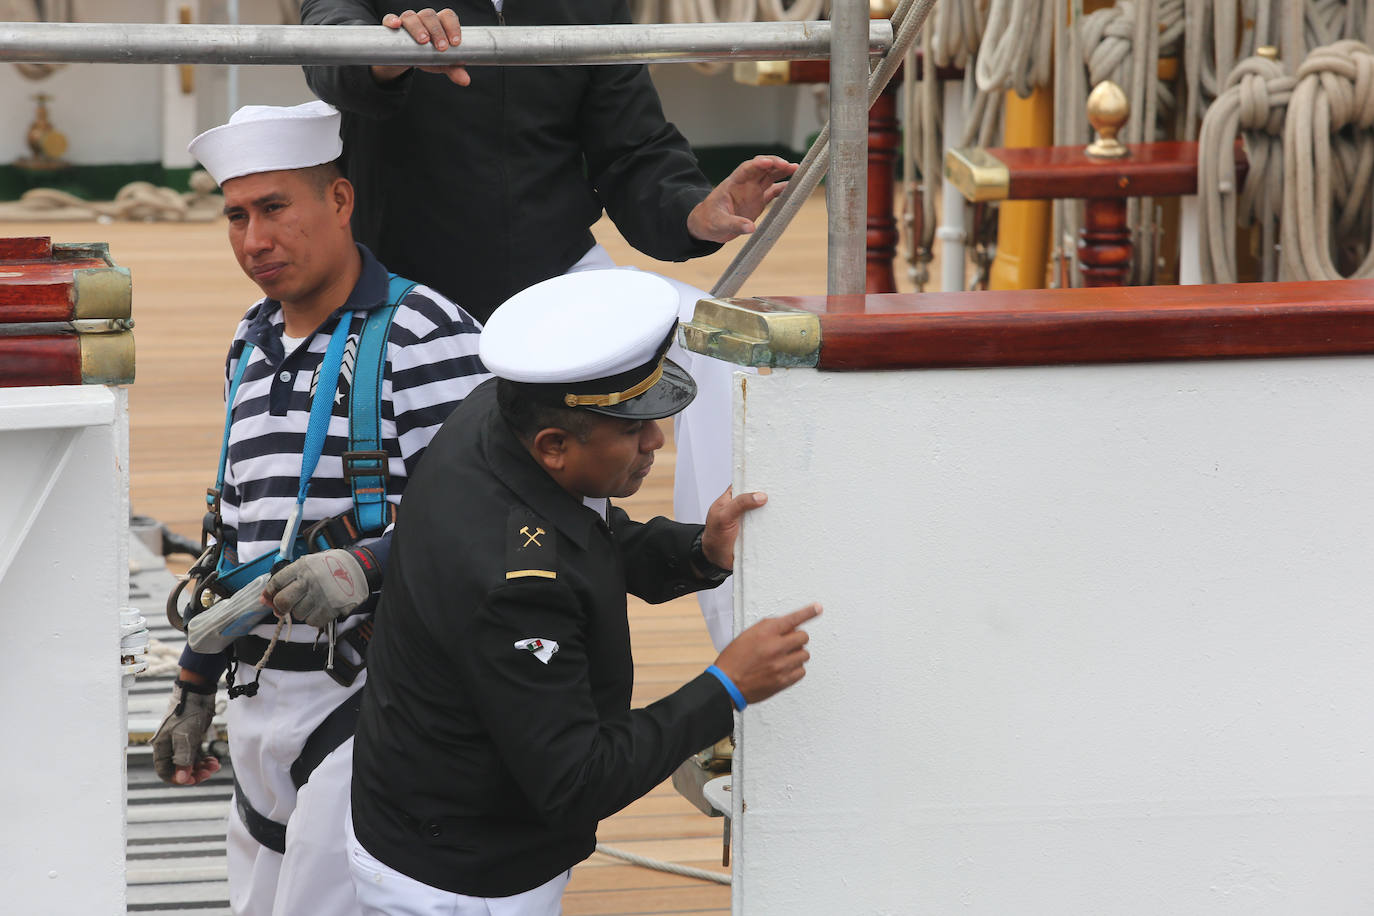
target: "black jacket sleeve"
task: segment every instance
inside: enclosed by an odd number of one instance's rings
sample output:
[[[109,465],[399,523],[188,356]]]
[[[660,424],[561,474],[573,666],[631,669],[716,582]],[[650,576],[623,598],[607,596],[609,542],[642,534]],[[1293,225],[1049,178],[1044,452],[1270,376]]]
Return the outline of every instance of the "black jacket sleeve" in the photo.
[[[576,594],[560,581],[534,578],[511,581],[490,592],[463,639],[457,641],[458,671],[502,760],[537,813],[553,828],[581,828],[609,816],[652,789],[694,752],[728,734],[733,724],[732,703],[718,680],[704,673],[654,705],[602,719],[593,701],[585,635],[586,622]],[[547,662],[517,644],[533,637],[558,647]]]
[[[627,241],[644,254],[663,261],[680,261],[716,252],[721,245],[691,238],[685,224],[690,211],[710,193],[712,186],[701,171],[689,144],[673,124],[667,121],[646,66],[591,66],[592,77],[579,108],[578,126],[589,177],[603,206]],[[614,22],[631,22],[628,3],[615,4]]]
[[[351,66],[303,66],[307,84],[318,97],[340,109],[379,119],[394,114],[405,102],[413,76],[409,72],[384,87],[374,80],[367,65]],[[380,25],[382,12],[369,0],[304,0],[301,4],[301,24],[308,25]]]
[[[645,523],[633,521],[620,508],[612,506],[609,523],[625,560],[626,591],[651,604],[661,603],[691,592],[713,587],[718,583],[702,580],[693,572],[690,556],[691,545],[703,525],[679,523],[659,516]]]

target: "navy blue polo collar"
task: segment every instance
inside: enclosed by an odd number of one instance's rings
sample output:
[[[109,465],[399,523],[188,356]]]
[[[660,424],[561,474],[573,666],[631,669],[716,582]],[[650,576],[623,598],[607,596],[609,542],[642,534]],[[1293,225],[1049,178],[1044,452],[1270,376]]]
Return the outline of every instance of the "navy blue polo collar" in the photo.
[[[587,548],[593,526],[600,520],[599,514],[560,486],[534,459],[502,416],[494,395],[496,380],[492,379],[480,386],[469,398],[476,396],[482,387],[493,386],[484,435],[484,453],[489,466],[495,475],[539,516],[556,527],[582,550]]]
[[[315,333],[331,332],[339,315],[355,311],[369,311],[386,304],[389,297],[389,273],[364,244],[354,242],[361,257],[361,271],[358,279],[345,302],[322,323]],[[282,311],[280,301],[264,297],[255,308],[255,313],[244,333],[244,339],[261,350],[274,366],[282,361],[284,351],[281,342]]]

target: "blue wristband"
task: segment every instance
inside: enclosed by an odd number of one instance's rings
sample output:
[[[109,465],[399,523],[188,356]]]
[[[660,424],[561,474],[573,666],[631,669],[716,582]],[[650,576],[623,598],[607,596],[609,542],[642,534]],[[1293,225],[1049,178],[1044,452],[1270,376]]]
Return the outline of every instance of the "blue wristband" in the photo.
[[[718,679],[730,696],[736,711],[743,711],[748,705],[744,696],[731,679],[721,670],[713,664],[707,668],[706,672]]]

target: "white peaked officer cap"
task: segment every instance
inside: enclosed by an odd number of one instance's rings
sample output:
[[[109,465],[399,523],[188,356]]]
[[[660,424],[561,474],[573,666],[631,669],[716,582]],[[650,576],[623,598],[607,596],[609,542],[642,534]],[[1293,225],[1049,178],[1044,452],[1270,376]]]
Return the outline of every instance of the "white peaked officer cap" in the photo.
[[[228,123],[202,133],[188,144],[188,151],[209,173],[219,185],[234,178],[257,173],[305,168],[333,161],[342,154],[342,142],[339,133],[341,118],[339,111],[325,102],[317,100],[290,107],[251,105],[242,107],[232,115]]]
[[[586,270],[549,279],[517,293],[495,310],[484,327],[480,340],[480,359],[496,376],[519,384],[522,395],[550,405],[578,408],[626,419],[660,419],[683,410],[696,396],[696,384],[687,372],[664,356],[672,341],[677,325],[679,298],[673,287],[660,277],[630,269]]]

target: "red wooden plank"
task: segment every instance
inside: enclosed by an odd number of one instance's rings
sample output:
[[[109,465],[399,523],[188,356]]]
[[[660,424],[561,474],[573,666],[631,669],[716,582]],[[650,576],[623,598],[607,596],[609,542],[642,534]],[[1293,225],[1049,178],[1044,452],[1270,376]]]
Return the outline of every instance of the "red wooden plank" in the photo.
[[[1070,146],[992,149],[987,151],[1006,164],[1009,174],[1007,199],[1012,200],[1190,195],[1197,192],[1197,143],[1184,141],[1167,141],[1133,145],[1129,155],[1118,160],[1088,157],[1084,146]],[[1244,154],[1237,146],[1237,180],[1242,183],[1249,166]]]
[[[16,237],[14,238],[0,238],[0,261],[12,259],[37,259],[50,258],[52,254],[51,237]]]
[[[830,370],[1041,365],[1168,360],[1374,354],[1374,280],[1097,289],[1041,290],[822,297],[768,297],[756,306],[760,311],[799,307],[820,314],[821,348],[818,368]]]
[[[50,261],[29,261],[13,260],[0,263],[0,322],[7,323],[71,320],[74,316],[72,299],[73,271],[80,269],[100,268],[105,269],[110,267],[105,261],[91,258],[78,258],[73,260]],[[17,240],[0,240],[1,244]]]
[[[16,387],[82,384],[80,344],[78,334],[69,335],[0,337],[0,387]]]

